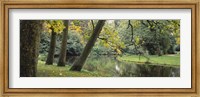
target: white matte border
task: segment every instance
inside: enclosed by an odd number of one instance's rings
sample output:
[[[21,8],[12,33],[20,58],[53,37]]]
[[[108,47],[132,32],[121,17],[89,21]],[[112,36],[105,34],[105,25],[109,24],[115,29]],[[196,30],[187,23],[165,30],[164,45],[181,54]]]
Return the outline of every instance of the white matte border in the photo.
[[[9,9],[9,88],[191,88],[191,9]],[[181,43],[181,53],[180,62],[181,60],[180,73],[181,77],[26,77],[19,77],[20,72],[19,51],[20,44],[19,39],[20,39],[19,34],[20,36],[19,25],[21,19],[25,19],[29,20],[32,19],[36,20],[41,19],[39,20],[50,19],[180,19],[181,21],[180,27]]]

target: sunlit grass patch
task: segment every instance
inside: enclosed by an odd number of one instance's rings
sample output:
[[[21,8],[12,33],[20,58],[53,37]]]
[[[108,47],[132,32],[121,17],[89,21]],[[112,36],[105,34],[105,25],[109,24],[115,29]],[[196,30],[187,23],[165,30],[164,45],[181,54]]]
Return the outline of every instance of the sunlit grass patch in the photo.
[[[172,55],[164,55],[160,56],[156,55],[148,55],[148,56],[150,60],[148,61],[152,64],[157,65],[166,65],[175,66],[179,66],[180,64],[180,54],[174,54]],[[123,55],[122,57],[118,57],[116,58],[120,61],[125,61],[139,63],[143,63],[147,62],[147,58],[143,57],[145,56],[140,56],[140,57],[137,55]]]

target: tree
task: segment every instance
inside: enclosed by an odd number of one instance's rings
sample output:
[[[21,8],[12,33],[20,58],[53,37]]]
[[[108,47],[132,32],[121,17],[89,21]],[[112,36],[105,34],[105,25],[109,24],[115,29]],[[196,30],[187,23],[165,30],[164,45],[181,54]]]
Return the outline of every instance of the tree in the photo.
[[[118,24],[116,24],[115,20],[108,20],[104,26],[104,27],[98,38],[99,40],[99,45],[100,45],[106,48],[107,49],[111,49],[113,52],[113,54],[122,54],[121,50],[124,48],[125,48],[124,42],[122,41],[119,35],[119,32],[116,30],[118,30],[116,26],[118,26]],[[118,20],[117,22],[119,22]],[[110,51],[109,53],[111,53]]]
[[[55,50],[56,44],[56,35],[57,33],[61,33],[63,31],[64,27],[63,21],[59,20],[50,20],[49,22],[49,20],[45,22],[45,26],[47,31],[50,33],[51,33],[51,38],[49,50],[48,55],[46,62],[47,65],[52,65],[53,63]]]
[[[179,42],[178,42],[180,39],[180,29],[179,20],[141,20],[140,22],[141,24],[138,30],[141,34],[140,33],[142,44],[143,47],[148,50],[150,55],[156,55],[154,54],[160,55],[169,53],[169,49],[171,53],[175,51],[172,51],[177,41],[177,45]]]
[[[51,33],[51,38],[49,50],[48,55],[46,62],[47,65],[52,65],[53,63],[55,50],[56,44],[56,31],[55,33],[53,29]]]
[[[69,21],[67,20],[62,21],[64,22],[65,28],[63,32],[62,41],[61,49],[58,63],[58,66],[65,66],[66,56],[66,52],[67,46],[66,48],[67,42],[67,37],[68,29]]]
[[[34,20],[21,20],[20,23],[20,77],[34,77],[36,76],[37,68],[36,70],[38,60],[39,50],[40,33],[42,29],[42,25],[43,23],[42,21]]]
[[[96,26],[92,35],[86,45],[83,51],[83,52],[77,61],[75,61],[73,65],[70,69],[72,71],[81,71],[82,68],[85,62],[93,47],[102,29],[104,25],[106,20],[99,20]]]
[[[174,46],[180,43],[180,34],[179,27],[180,29],[179,23],[180,25],[179,20],[129,20],[125,21],[126,20],[120,21],[120,26],[119,24],[118,30],[120,37],[126,46],[126,48],[121,51],[125,51],[126,53],[139,54],[144,54],[149,55],[147,54],[153,55],[157,54],[158,55],[166,54],[170,53],[168,52],[173,50],[170,49],[175,47]],[[127,21],[128,21],[128,26],[127,29],[123,26],[126,25],[127,25]]]
[[[122,54],[121,49],[124,48],[124,43],[122,42],[120,37],[119,36],[118,26],[120,22],[116,20],[118,22],[115,22],[115,20],[107,20],[103,27],[101,32],[99,36],[98,37],[97,41],[94,43],[96,44],[93,48],[91,52],[91,54],[99,55],[103,55],[118,54]],[[98,21],[96,20],[92,20],[88,22],[88,25],[87,29],[84,30],[84,34],[83,35],[84,39],[83,40],[87,42],[92,34],[91,32],[93,32],[95,28],[94,26],[96,25]]]

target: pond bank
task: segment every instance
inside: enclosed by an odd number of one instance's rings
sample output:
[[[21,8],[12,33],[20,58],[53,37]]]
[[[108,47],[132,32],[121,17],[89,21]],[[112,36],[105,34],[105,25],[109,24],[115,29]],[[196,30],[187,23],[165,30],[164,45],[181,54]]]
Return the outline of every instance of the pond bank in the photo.
[[[127,55],[119,56],[118,55],[117,60],[124,62],[133,62],[137,64],[145,64],[156,65],[171,66],[175,66],[179,67],[180,65],[180,54],[175,54],[173,55],[165,55],[159,56],[155,55],[151,55],[147,56],[149,57],[149,62],[147,62],[147,58],[143,57],[145,56],[140,56],[140,57],[137,55]]]
[[[68,71],[73,63],[77,58],[78,57],[71,56],[66,58],[68,59],[65,67],[61,67],[55,66],[58,64],[56,64],[58,59],[55,58],[54,63],[55,61],[54,65],[45,65],[45,61],[44,60],[45,58],[40,57],[38,63],[38,76],[42,77],[43,76],[47,76],[54,77],[58,76],[59,77],[179,77],[180,75],[180,68],[178,65],[177,67],[171,66],[162,66],[156,65],[142,64],[144,65],[133,63],[135,62],[130,62],[118,61],[116,58],[116,56],[92,56],[88,57],[87,61],[86,61],[84,66],[81,72]],[[43,59],[43,61],[40,60]]]

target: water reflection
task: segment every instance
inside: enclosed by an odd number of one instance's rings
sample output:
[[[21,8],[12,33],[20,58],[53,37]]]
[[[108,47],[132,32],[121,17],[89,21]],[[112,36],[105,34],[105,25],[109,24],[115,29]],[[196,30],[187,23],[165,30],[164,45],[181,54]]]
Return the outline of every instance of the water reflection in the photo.
[[[162,66],[154,65],[144,64],[144,65],[132,63],[133,62],[123,62],[116,60],[116,57],[114,56],[107,56],[103,55],[105,56],[90,56],[87,60],[83,68],[89,71],[99,71],[103,73],[108,74],[108,76],[119,77],[180,77],[180,69],[181,68],[177,67]],[[67,56],[67,60],[68,64],[72,65],[73,63],[78,57],[74,56]]]

